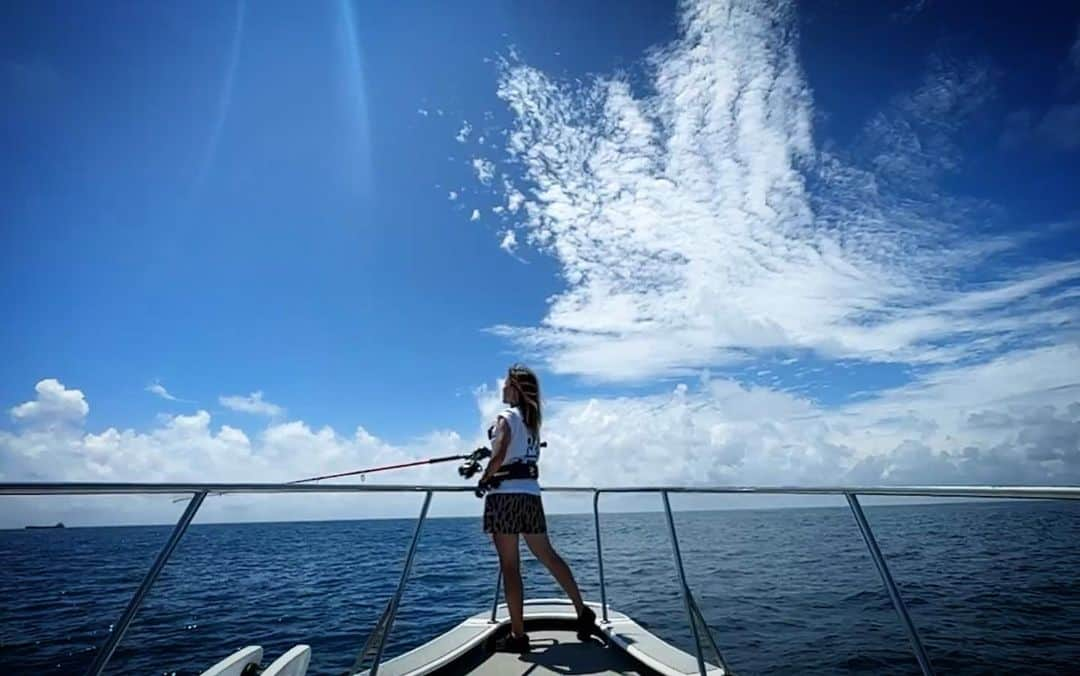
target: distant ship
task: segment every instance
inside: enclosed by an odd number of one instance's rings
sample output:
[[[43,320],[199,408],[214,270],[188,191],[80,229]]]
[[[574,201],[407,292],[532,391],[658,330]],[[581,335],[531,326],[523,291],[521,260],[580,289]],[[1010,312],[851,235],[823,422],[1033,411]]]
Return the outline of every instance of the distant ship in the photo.
[[[52,526],[40,526],[30,525],[24,527],[27,529],[51,529],[64,528],[65,526],[61,521]]]

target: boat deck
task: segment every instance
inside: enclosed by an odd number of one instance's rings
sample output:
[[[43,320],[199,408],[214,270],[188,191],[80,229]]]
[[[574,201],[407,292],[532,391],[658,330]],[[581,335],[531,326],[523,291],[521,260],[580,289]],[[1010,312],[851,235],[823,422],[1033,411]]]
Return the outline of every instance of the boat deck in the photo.
[[[480,613],[433,640],[382,664],[378,672],[382,676],[422,676],[428,674],[476,674],[482,676],[524,674],[531,676],[558,674],[562,676],[597,674],[627,674],[681,676],[700,673],[695,657],[678,649],[652,634],[625,615],[609,608],[609,623],[598,623],[597,634],[587,642],[579,641],[573,628],[576,617],[575,609],[567,600],[544,599],[525,602],[525,623],[532,649],[526,654],[496,653],[491,650],[492,641],[509,631],[509,618],[505,605],[499,605],[493,621],[489,613]],[[706,671],[711,676],[725,676],[723,668],[706,663]],[[600,617],[602,610],[598,604],[590,604]]]
[[[650,670],[646,670],[620,650],[606,646],[598,639],[594,638],[588,643],[581,643],[573,630],[535,630],[530,633],[532,648],[528,654],[491,653],[480,663],[466,668],[463,672],[480,676],[545,675],[605,675],[626,674],[641,675],[656,673]]]

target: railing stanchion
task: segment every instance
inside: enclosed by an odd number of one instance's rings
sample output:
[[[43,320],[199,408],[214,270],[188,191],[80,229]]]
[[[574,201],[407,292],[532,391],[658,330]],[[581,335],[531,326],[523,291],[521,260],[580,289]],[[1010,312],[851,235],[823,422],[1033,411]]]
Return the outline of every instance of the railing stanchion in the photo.
[[[593,494],[593,505],[594,523],[596,544],[602,611],[602,623],[606,624],[609,622],[608,615],[608,606],[606,596],[606,589],[601,541],[601,535],[598,508],[598,500],[601,492],[596,490]]]
[[[493,624],[496,622],[498,604],[501,590],[502,574],[501,566],[500,564],[497,574],[493,598],[490,618],[489,622]]]
[[[380,638],[373,663],[369,675],[374,676],[378,673],[386,641],[391,631],[399,604],[404,591],[405,585],[410,574],[417,546],[432,497],[432,491],[428,490],[425,494],[423,505],[415,528],[414,533],[403,567],[398,586],[392,599],[384,632]]]
[[[908,613],[906,606],[892,577],[855,494],[851,493],[844,493],[856,522],[894,607],[902,622],[911,642],[914,653],[924,675],[930,676],[934,673],[929,659],[916,628]]]
[[[207,494],[206,490],[194,494],[173,530],[169,538],[140,584],[121,617],[115,624],[105,642],[98,651],[93,662],[87,672],[88,676],[97,676],[101,674],[125,634],[148,593],[199,509]]]
[[[675,562],[679,578],[682,594],[695,644],[696,656],[700,676],[705,676],[706,670],[699,633],[694,616],[694,607],[689,588],[687,583],[668,495],[667,491],[661,491],[670,534]]]
[[[709,645],[723,670],[725,675],[731,673],[726,661],[718,647],[712,634],[695,600],[691,597],[697,618],[703,626],[705,635],[708,640]]]

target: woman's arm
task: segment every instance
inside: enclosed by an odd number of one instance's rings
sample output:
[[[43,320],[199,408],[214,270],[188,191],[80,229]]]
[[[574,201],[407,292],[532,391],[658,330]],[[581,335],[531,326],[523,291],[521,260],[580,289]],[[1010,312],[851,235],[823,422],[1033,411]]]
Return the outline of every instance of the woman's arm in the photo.
[[[500,416],[497,420],[495,434],[492,443],[492,447],[493,455],[487,466],[481,481],[488,481],[494,473],[498,471],[505,459],[510,444],[511,436],[511,431],[504,417]]]

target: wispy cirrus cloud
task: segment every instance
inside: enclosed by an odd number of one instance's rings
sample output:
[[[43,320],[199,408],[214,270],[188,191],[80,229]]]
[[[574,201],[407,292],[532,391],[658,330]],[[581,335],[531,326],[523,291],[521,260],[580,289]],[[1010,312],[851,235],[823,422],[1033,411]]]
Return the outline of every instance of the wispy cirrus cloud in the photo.
[[[233,97],[235,80],[244,33],[246,10],[245,0],[238,0],[236,7],[236,15],[228,60],[222,80],[220,95],[210,135],[193,184],[192,192],[197,195],[201,192],[207,181],[214,163]]]
[[[285,413],[285,408],[264,399],[263,391],[256,391],[246,395],[219,396],[219,404],[233,411],[269,417],[279,417]]]
[[[163,399],[170,401],[177,401],[176,397],[169,393],[165,387],[159,383],[152,383],[145,388],[145,391],[149,392]]]
[[[179,398],[170,393],[160,382],[156,381],[144,387],[144,390],[167,401],[182,403],[195,403],[189,400]]]
[[[792,4],[731,1],[684,3],[680,37],[649,56],[647,81],[638,84],[625,75],[599,76],[585,83],[562,81],[513,59],[503,63],[497,92],[515,116],[505,148],[521,175],[503,182],[501,197],[522,210],[517,225],[526,242],[558,260],[565,284],[537,326],[497,326],[492,330],[546,361],[552,370],[608,381],[641,380],[739,360],[756,351],[800,349],[831,357],[886,362],[946,364],[963,359],[986,358],[1005,345],[1040,343],[1076,318],[1068,289],[1080,276],[1080,261],[1040,260],[1020,269],[995,265],[995,258],[1019,245],[1008,236],[984,237],[976,226],[1000,217],[996,206],[948,192],[940,180],[964,162],[953,135],[995,91],[988,68],[933,58],[922,83],[912,92],[886,103],[849,148],[820,149],[813,135],[814,101],[798,59]],[[480,182],[490,183],[498,170],[485,166]],[[1003,297],[1023,297],[1022,307],[995,301]]]

